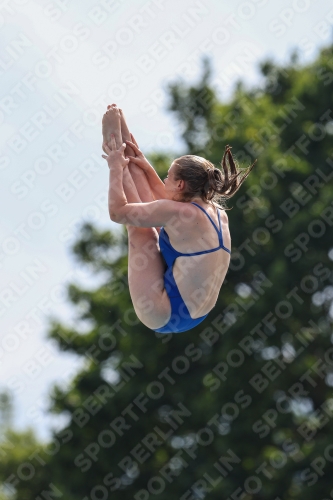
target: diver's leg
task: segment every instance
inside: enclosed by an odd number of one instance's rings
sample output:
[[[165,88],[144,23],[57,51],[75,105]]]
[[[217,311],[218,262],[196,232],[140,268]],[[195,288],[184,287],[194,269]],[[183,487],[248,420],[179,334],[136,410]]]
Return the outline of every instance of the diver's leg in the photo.
[[[165,264],[159,248],[159,237],[155,228],[146,228],[127,225],[128,237],[128,277],[129,289],[134,309],[138,317],[148,328],[155,329],[160,327],[167,323],[171,313],[170,301],[165,291],[163,277],[165,269]],[[138,186],[148,199],[143,201],[140,196],[140,191],[136,186],[128,168],[125,167],[123,174],[123,185],[126,197],[130,203],[141,203],[145,201],[153,201],[150,191],[146,186]],[[112,106],[103,117],[104,132],[115,135],[118,148],[122,144],[120,124],[120,114],[118,108]]]
[[[145,324],[148,328],[155,329],[165,325],[170,317],[171,311],[170,301],[164,288],[164,283],[163,276],[165,269],[165,264],[159,249],[158,234],[155,228],[143,228],[130,225],[126,225],[128,233],[128,277],[129,289],[134,309],[141,322]],[[136,187],[127,167],[125,167],[123,174],[123,186],[127,198],[130,203],[137,203],[141,202]]]

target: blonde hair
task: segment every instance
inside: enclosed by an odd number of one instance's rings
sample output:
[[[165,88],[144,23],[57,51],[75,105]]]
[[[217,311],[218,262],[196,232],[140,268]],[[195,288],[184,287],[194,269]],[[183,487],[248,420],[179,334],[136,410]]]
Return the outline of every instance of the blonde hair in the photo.
[[[228,209],[225,205],[225,200],[231,198],[237,191],[254,166],[257,160],[243,172],[243,170],[239,169],[236,164],[231,152],[231,147],[227,146],[221,162],[224,174],[220,169],[215,167],[211,162],[202,157],[194,155],[185,155],[173,161],[176,166],[174,176],[175,180],[185,180],[185,190],[180,201],[185,202],[189,202],[192,198],[200,196],[204,202],[210,202],[214,205],[224,209]]]

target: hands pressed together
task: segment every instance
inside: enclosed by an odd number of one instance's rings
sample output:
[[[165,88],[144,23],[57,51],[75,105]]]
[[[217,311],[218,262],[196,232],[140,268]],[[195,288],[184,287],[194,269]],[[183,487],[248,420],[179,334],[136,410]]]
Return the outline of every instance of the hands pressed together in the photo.
[[[104,143],[104,149],[107,153],[107,156],[102,154],[102,157],[106,159],[108,163],[109,168],[111,167],[111,163],[120,168],[125,168],[129,162],[132,162],[139,166],[144,171],[152,167],[141,151],[133,135],[130,133],[132,141],[127,140],[125,144],[124,142],[119,149],[117,149],[114,135],[112,133],[110,142],[108,144]],[[130,146],[134,151],[136,156],[125,156],[125,152],[126,144]]]

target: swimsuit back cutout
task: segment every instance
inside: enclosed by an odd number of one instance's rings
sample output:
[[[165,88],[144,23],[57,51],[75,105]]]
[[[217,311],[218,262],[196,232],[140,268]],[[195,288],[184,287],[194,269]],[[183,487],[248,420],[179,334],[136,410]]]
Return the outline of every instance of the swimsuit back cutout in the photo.
[[[182,256],[191,256],[204,254],[214,252],[221,248],[230,253],[232,252],[224,246],[223,242],[221,222],[220,216],[220,212],[218,209],[219,230],[216,225],[208,213],[201,206],[194,202],[190,202],[200,208],[207,216],[210,220],[214,227],[218,235],[219,239],[219,246],[215,248],[208,250],[198,252],[190,253],[184,253],[177,251],[171,244],[168,235],[162,226],[159,236],[159,243],[161,252],[168,267],[172,267],[177,257]]]

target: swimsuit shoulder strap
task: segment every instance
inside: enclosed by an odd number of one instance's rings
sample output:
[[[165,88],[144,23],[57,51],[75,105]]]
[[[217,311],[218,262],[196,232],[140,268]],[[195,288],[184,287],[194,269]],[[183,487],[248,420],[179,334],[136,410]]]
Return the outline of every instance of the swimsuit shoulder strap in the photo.
[[[219,237],[219,243],[223,245],[222,230],[220,215],[220,211],[218,210],[217,209],[219,224],[219,230],[216,225],[210,216],[203,207],[194,202],[190,202],[195,205],[203,211],[210,220],[214,227]]]
[[[214,227],[218,235],[219,239],[219,245],[220,246],[215,249],[214,249],[210,251],[214,251],[220,248],[222,248],[229,253],[232,253],[229,249],[224,246],[222,232],[222,228],[220,216],[220,211],[221,210],[217,209],[219,224],[219,231],[216,225],[208,213],[201,206],[194,202],[190,202],[200,208],[207,216],[210,220]],[[208,250],[207,253],[209,252]]]

